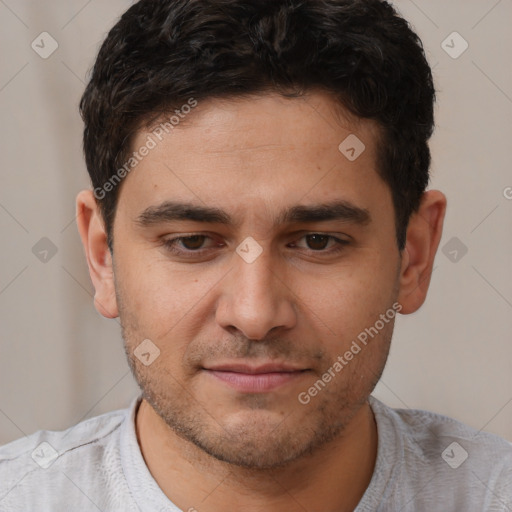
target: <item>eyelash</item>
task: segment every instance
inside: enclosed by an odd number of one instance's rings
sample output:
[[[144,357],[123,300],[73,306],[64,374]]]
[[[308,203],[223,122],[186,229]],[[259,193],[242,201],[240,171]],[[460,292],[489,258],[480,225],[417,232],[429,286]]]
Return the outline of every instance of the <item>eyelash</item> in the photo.
[[[205,239],[212,238],[205,235],[197,234],[195,235],[183,236],[165,240],[163,241],[163,245],[167,251],[175,255],[187,257],[201,255],[202,255],[209,250],[207,249],[190,250],[192,249],[182,250],[176,248],[176,243],[182,240],[198,237],[204,237]],[[301,238],[314,235],[319,235],[334,240],[337,245],[329,250],[315,250],[309,249],[308,252],[314,254],[336,254],[344,250],[345,246],[350,245],[349,241],[340,239],[331,235],[327,235],[322,233],[309,233],[302,236]]]

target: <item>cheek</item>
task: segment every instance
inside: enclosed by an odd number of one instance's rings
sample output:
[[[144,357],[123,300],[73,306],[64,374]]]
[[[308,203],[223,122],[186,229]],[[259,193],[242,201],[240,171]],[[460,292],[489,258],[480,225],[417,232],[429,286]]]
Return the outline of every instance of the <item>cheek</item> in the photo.
[[[164,351],[170,339],[189,339],[196,331],[196,325],[205,325],[204,306],[209,300],[209,293],[218,281],[220,276],[189,270],[185,271],[166,261],[159,260],[149,263],[148,258],[130,259],[126,258],[119,266],[119,274],[118,281],[120,285],[125,316],[135,317],[137,321],[137,335],[150,338]],[[135,262],[140,260],[141,264]]]
[[[391,268],[390,259],[386,262],[375,252],[373,256],[364,258],[365,263],[357,266],[342,268],[326,282],[320,283],[313,287],[309,286],[306,277],[302,281],[302,291],[301,296],[305,306],[304,314],[315,322],[320,333],[324,332],[327,337],[333,339],[338,346],[340,341],[344,344],[355,338],[364,329],[374,325],[381,315],[386,313],[395,299],[394,292],[394,272]]]
[[[164,317],[169,318],[169,314],[174,311],[179,302],[177,297],[176,288],[170,280],[161,270],[166,268],[162,265],[149,262],[141,255],[124,253],[118,260],[116,267],[116,285],[121,296],[123,308],[126,315],[130,314],[137,318],[140,331],[148,331],[156,337],[158,330],[154,328],[159,326]]]

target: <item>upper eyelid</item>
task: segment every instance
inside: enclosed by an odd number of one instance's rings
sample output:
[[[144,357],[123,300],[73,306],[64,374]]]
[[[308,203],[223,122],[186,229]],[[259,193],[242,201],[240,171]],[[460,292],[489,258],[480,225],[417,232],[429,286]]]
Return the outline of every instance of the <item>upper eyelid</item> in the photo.
[[[332,232],[327,232],[320,230],[298,230],[286,235],[287,238],[292,236],[301,237],[308,235],[316,234],[335,237],[339,237],[344,236],[348,238],[352,238],[348,234],[344,233],[340,233],[332,234]],[[192,232],[188,233],[177,233],[161,236],[162,239],[168,236],[172,239],[187,238],[198,236],[202,236],[214,239],[223,237],[223,235],[219,235],[208,232]],[[178,236],[173,237],[174,234]]]
[[[296,234],[298,241],[306,236],[318,234],[319,235],[326,236],[336,241],[336,243],[349,243],[350,241],[342,238],[338,235],[334,235],[317,231],[308,231],[306,232],[302,231]],[[181,234],[178,236],[172,238],[164,239],[164,243],[178,242],[181,240],[196,237],[204,237],[213,241],[215,241],[215,238],[208,234],[202,233],[194,233],[192,234]],[[184,248],[183,251],[195,252],[199,253],[201,251],[206,249],[202,248],[195,250]]]
[[[204,237],[209,238],[214,240],[220,237],[210,234],[206,233],[196,232],[197,233],[184,234],[180,234],[175,237],[166,238],[162,237],[166,240],[174,240],[191,238],[196,237]],[[325,232],[319,231],[301,231],[288,236],[292,236],[301,238],[308,235],[314,235],[316,234],[336,238],[342,236],[349,236],[344,234],[333,234]]]

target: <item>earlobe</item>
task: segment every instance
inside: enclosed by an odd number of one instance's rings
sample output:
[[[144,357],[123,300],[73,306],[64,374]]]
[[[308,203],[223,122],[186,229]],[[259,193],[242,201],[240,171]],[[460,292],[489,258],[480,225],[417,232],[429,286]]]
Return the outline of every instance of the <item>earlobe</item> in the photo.
[[[84,248],[91,279],[95,289],[94,304],[99,313],[107,318],[117,318],[118,312],[114,283],[112,259],[107,243],[107,237],[102,218],[92,190],[83,190],[77,195],[76,202],[77,225]]]
[[[407,242],[403,252],[400,276],[400,288],[398,300],[402,306],[401,314],[409,314],[418,310],[425,301],[430,282],[435,257],[441,238],[447,202],[446,198],[442,192],[435,190],[424,192],[418,211],[411,216],[407,232]]]

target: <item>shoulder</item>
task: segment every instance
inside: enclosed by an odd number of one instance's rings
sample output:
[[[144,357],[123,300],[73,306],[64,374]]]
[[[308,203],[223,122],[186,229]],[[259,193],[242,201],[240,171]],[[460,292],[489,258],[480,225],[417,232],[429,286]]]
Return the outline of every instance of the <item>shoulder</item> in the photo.
[[[50,458],[65,458],[75,450],[89,447],[95,444],[101,444],[119,427],[126,416],[128,409],[110,412],[81,422],[63,431],[40,430],[24,438],[21,438],[0,447],[0,471],[5,471],[18,461],[28,462],[28,457],[32,460],[36,467],[47,466],[51,464]]]
[[[50,502],[61,492],[68,496],[89,485],[92,480],[101,481],[107,486],[110,475],[105,472],[105,467],[115,463],[120,427],[129,414],[130,408],[110,412],[81,422],[63,431],[40,430],[30,435],[0,447],[0,510],[23,510],[39,502],[51,507]]]
[[[405,439],[410,439],[419,447],[427,448],[423,454],[428,458],[433,452],[445,459],[449,459],[453,450],[461,459],[465,454],[455,445],[449,448],[451,443],[456,443],[473,458],[496,461],[496,457],[508,459],[512,454],[512,443],[497,435],[478,430],[455,419],[441,414],[429,411],[416,409],[392,409],[380,402],[376,406],[384,413],[391,417],[396,428],[401,432]]]
[[[428,411],[416,409],[394,409],[387,406],[374,397],[370,397],[370,403],[379,425],[379,434],[384,442],[392,440],[396,446],[395,453],[397,469],[395,476],[396,493],[415,494],[415,503],[421,503],[422,498],[427,503],[432,504],[437,496],[443,497],[446,503],[453,503],[455,507],[467,506],[466,510],[477,510],[479,506],[492,504],[498,507],[504,504],[512,505],[512,443],[496,435],[477,430],[451,417]]]

